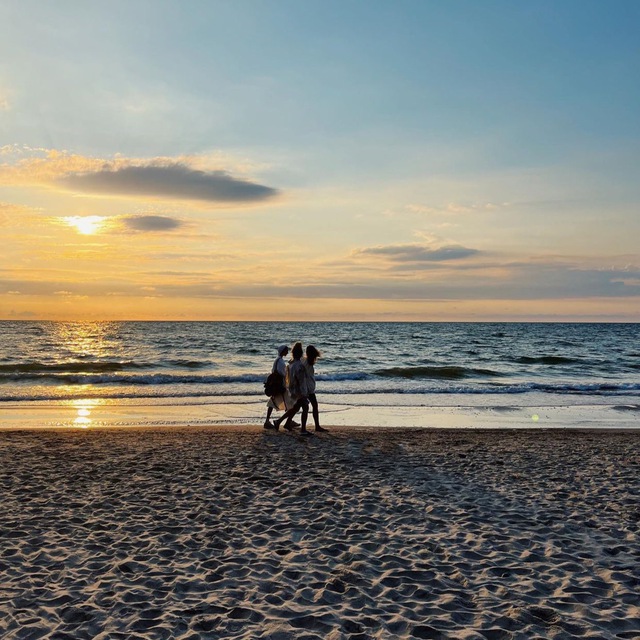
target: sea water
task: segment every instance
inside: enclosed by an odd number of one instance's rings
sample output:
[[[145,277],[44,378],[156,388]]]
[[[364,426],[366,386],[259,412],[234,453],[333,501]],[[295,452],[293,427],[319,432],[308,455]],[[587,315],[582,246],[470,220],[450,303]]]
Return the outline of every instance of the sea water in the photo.
[[[4,321],[0,323],[0,427],[27,426],[143,426],[185,424],[259,424],[264,419],[265,403],[263,384],[281,344],[314,344],[323,354],[316,366],[317,392],[325,425],[399,426],[640,427],[640,324],[502,323],[251,322],[52,322]]]

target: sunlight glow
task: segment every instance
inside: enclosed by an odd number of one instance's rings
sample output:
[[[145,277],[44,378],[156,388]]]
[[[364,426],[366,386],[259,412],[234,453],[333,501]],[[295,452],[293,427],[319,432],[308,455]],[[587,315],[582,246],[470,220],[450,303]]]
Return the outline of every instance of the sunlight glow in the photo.
[[[73,421],[73,425],[84,429],[88,428],[93,425],[93,420],[91,418],[91,410],[96,406],[102,403],[98,400],[90,399],[83,399],[79,400],[71,400],[70,403],[76,412],[77,415]]]
[[[64,222],[78,231],[78,233],[85,235],[91,235],[101,232],[107,225],[107,217],[99,216],[91,215],[93,216],[70,216],[63,218]]]

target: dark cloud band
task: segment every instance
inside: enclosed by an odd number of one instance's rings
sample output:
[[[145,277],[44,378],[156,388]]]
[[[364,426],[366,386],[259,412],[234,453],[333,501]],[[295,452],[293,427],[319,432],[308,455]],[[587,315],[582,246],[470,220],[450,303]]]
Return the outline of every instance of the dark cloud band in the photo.
[[[140,216],[131,216],[123,218],[123,223],[130,229],[136,231],[167,231],[175,229],[179,227],[183,224],[180,220],[164,216],[148,215],[142,215]]]
[[[458,278],[452,272],[445,281],[426,282],[385,278],[370,282],[280,285],[265,284],[241,285],[226,284],[205,274],[156,272],[144,274],[144,283],[153,284],[153,295],[168,298],[239,298],[306,299],[427,300],[528,300],[532,301],[607,298],[640,298],[640,272],[637,268],[631,271],[625,269],[609,270],[583,269],[550,263],[521,265],[507,269],[506,275],[498,278],[483,275],[483,266],[478,267],[478,276]],[[66,281],[16,280],[0,269],[0,294],[45,295],[73,295],[96,296],[115,295],[136,297],[149,294],[138,282],[125,282],[115,274],[113,279],[100,282],[71,283]],[[191,280],[186,282],[167,282],[176,276],[184,276]]]
[[[195,200],[220,203],[262,202],[279,194],[276,189],[248,181],[238,179],[223,171],[206,172],[193,169],[183,164],[177,163],[172,165],[154,166],[132,166],[115,169],[107,168],[101,171],[68,175],[58,180],[59,184],[71,189],[85,192],[142,197],[154,196],[163,198]]]
[[[410,245],[392,245],[366,248],[359,251],[359,254],[380,256],[384,257],[393,262],[409,263],[414,262],[439,262],[451,260],[458,260],[471,257],[480,253],[478,250],[457,245],[446,246],[434,249],[426,246],[408,244]]]

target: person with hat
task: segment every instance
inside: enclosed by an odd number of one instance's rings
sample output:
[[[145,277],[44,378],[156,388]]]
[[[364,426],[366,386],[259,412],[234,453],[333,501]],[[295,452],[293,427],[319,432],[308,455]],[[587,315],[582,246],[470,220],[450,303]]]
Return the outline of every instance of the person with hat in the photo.
[[[288,393],[284,383],[286,375],[286,366],[285,357],[289,351],[288,346],[283,344],[278,347],[278,355],[273,364],[272,373],[276,372],[280,374],[283,381],[281,393],[271,396],[267,403],[267,413],[264,425],[264,429],[274,429],[276,428],[270,419],[274,409],[278,411],[284,411],[293,404],[288,397]]]

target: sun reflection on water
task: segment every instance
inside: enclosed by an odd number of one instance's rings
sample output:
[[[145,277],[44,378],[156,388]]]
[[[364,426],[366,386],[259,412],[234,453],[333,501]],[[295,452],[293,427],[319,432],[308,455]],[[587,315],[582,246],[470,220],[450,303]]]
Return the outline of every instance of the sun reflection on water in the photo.
[[[103,404],[105,400],[99,399],[75,399],[67,401],[69,405],[76,414],[73,420],[73,426],[74,426],[86,429],[94,425],[94,421],[91,416],[92,410],[99,405]]]
[[[111,402],[102,396],[102,384],[111,373],[120,369],[120,363],[126,351],[123,343],[121,322],[78,321],[53,323],[48,326],[48,341],[51,355],[49,359],[43,358],[47,366],[52,367],[59,377],[56,393],[69,411],[63,422],[64,426],[87,429],[103,423],[102,416],[96,417],[96,410]]]
[[[52,339],[55,345],[57,354],[66,362],[88,359],[96,360],[118,354],[121,343],[116,337],[121,324],[116,322],[65,322],[52,324]]]

